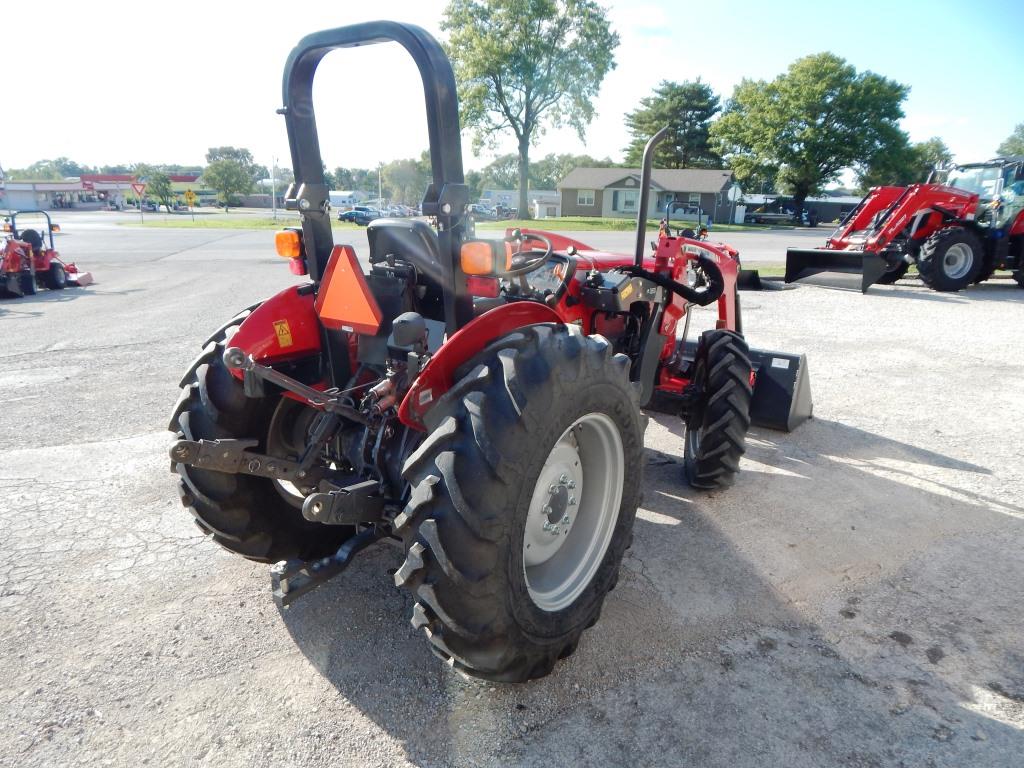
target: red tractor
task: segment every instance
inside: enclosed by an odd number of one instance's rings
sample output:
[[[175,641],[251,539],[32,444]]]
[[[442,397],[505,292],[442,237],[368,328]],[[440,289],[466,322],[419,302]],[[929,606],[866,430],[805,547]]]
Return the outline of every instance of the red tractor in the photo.
[[[345,568],[359,551],[385,537],[401,542],[405,555],[394,581],[413,595],[412,624],[424,630],[435,653],[463,672],[493,680],[522,681],[548,674],[557,660],[573,652],[616,582],[642,492],[644,407],[656,393],[672,396],[685,423],[685,478],[701,489],[727,486],[738,469],[752,413],[783,430],[811,414],[803,358],[758,352],[753,366],[740,330],[735,250],[679,237],[661,237],[650,251],[640,224],[634,255],[604,254],[556,234],[513,230],[501,241],[473,240],[462,166],[456,86],[450,64],[435,40],[420,28],[391,22],[373,22],[315,33],[299,42],[285,67],[283,108],[296,178],[286,194],[286,207],[301,214],[302,227],[277,233],[275,245],[294,273],[311,277],[232,318],[211,336],[185,375],[169,428],[178,435],[169,452],[182,499],[202,531],[231,552],[274,565],[275,597],[282,607]],[[418,64],[426,96],[432,175],[421,210],[435,221],[381,218],[368,225],[369,267],[365,272],[352,247],[334,245],[312,101],[316,65],[332,49],[398,41]],[[717,305],[718,325],[687,346],[684,335],[694,306]],[[646,147],[642,183],[648,187],[657,135]]]
[[[915,263],[922,280],[936,291],[956,291],[990,278],[997,269],[1012,270],[1017,283],[1024,287],[1024,157],[1003,157],[984,163],[962,165],[934,173],[931,182],[903,187],[874,187],[826,242],[825,249],[788,249],[785,282],[808,279],[823,273],[852,273],[860,276],[860,288],[865,292],[874,283],[891,284],[905,275],[910,265]]]
[[[68,286],[84,286],[93,282],[89,273],[79,271],[74,263],[66,263],[61,260],[54,246],[53,233],[59,231],[59,227],[53,224],[48,213],[44,211],[17,211],[4,218],[3,231],[10,234],[5,240],[0,260],[0,296],[17,297],[35,294],[38,288],[61,290]],[[42,216],[45,220],[45,230],[41,233],[36,229],[18,227],[18,216]],[[47,239],[50,247],[45,247]]]

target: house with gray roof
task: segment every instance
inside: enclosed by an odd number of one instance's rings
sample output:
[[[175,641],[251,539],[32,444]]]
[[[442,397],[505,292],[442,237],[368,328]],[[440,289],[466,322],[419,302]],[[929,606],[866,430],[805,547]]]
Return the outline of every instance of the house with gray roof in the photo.
[[[569,173],[557,187],[561,197],[561,216],[613,217],[635,218],[639,205],[641,170],[624,168],[576,168]],[[650,218],[661,218],[669,201],[674,201],[694,210],[699,207],[705,219],[710,214],[714,222],[728,222],[731,203],[726,192],[733,183],[733,174],[729,169],[653,169],[648,195],[648,214]]]

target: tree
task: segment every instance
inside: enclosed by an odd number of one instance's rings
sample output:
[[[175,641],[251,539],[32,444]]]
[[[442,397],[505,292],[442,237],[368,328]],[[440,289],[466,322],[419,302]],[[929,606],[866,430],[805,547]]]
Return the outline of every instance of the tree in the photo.
[[[136,177],[146,183],[146,193],[156,198],[166,208],[167,212],[171,213],[171,204],[175,197],[169,175],[163,171],[149,166],[139,165],[136,169]]]
[[[510,129],[517,140],[519,203],[521,216],[528,211],[527,191],[530,146],[547,127],[572,126],[582,140],[585,128],[594,117],[593,101],[606,74],[614,67],[614,51],[620,39],[611,29],[606,11],[593,0],[450,0],[440,26],[451,34],[446,48],[456,74],[464,124],[475,129],[475,148],[495,143],[497,134]]]
[[[429,156],[425,151],[420,159],[410,159],[396,160],[384,165],[382,169],[382,180],[386,190],[386,197],[407,204],[419,204],[430,181],[431,175]]]
[[[251,174],[251,169],[234,159],[218,159],[209,163],[202,175],[201,184],[217,191],[224,203],[227,210],[235,197],[250,192],[254,183]]]
[[[844,169],[869,162],[892,137],[903,114],[901,106],[909,88],[871,72],[860,72],[833,53],[821,53],[799,59],[772,82],[744,80],[737,86],[721,117],[710,127],[714,148],[726,158],[740,180],[774,175],[779,185],[792,194],[798,217],[806,197],[834,179]]]
[[[1019,123],[1009,137],[1000,144],[997,150],[997,154],[1003,156],[1024,155],[1024,123]]]
[[[206,155],[206,160],[208,164],[221,160],[229,160],[235,162],[245,169],[253,185],[261,179],[269,178],[269,170],[264,166],[255,164],[252,153],[248,149],[229,146],[210,147]]]
[[[670,131],[655,152],[655,161],[660,167],[675,168],[704,167],[721,167],[722,159],[709,147],[709,130],[711,119],[721,110],[719,98],[708,85],[699,80],[680,83],[664,81],[654,90],[653,95],[641,99],[641,106],[626,115],[625,121],[633,138],[626,150],[626,165],[640,166],[645,145],[651,136],[666,125]]]
[[[906,133],[897,129],[892,138],[879,149],[869,162],[856,166],[858,187],[862,193],[875,186],[891,185],[900,186],[925,182],[933,169],[941,165],[951,162],[953,155],[940,137],[933,137],[923,142],[911,144]]]
[[[530,186],[534,189],[554,190],[569,172],[578,167],[611,167],[616,164],[609,158],[598,160],[588,155],[560,154],[556,155],[552,153],[531,164],[530,171]]]

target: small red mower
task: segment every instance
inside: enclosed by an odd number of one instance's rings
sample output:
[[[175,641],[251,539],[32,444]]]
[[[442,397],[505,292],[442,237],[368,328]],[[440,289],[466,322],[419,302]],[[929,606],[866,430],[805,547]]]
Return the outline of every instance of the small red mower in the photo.
[[[8,234],[0,258],[0,297],[19,297],[35,294],[38,288],[61,290],[68,286],[85,286],[94,282],[90,273],[79,271],[74,263],[67,263],[61,260],[54,246],[53,234],[60,231],[58,225],[53,224],[48,212],[37,210],[16,211],[4,218],[3,231]],[[45,218],[45,230],[18,227],[18,217],[36,214]],[[48,239],[49,247],[45,247]]]

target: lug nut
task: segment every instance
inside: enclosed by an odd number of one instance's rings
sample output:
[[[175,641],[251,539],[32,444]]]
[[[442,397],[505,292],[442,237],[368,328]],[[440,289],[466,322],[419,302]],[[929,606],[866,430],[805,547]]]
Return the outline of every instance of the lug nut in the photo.
[[[561,523],[567,526],[570,522],[570,518],[568,514],[567,514],[562,518]]]
[[[567,474],[564,473],[560,475],[559,481],[562,485],[566,485],[569,479],[567,475]]]
[[[567,485],[567,486],[570,490],[576,488],[576,483],[574,480],[570,480]]]
[[[570,496],[568,500],[568,505],[573,506],[577,504],[577,500],[575,496]]]

